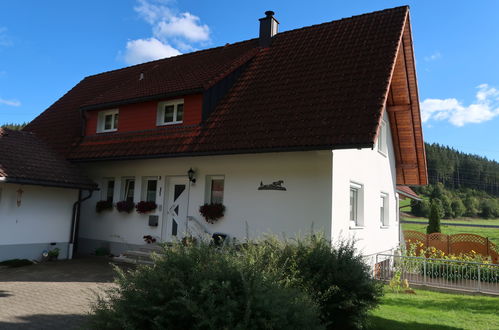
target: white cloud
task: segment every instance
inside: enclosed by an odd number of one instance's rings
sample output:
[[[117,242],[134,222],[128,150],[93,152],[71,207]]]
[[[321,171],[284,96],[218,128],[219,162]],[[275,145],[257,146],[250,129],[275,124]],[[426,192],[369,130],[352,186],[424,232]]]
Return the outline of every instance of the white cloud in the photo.
[[[175,9],[168,5],[173,1],[169,0],[137,0],[138,4],[134,9],[143,20],[151,25],[152,37],[128,41],[125,53],[123,57],[128,64],[135,64],[154,59],[168,57],[181,54],[181,51],[192,51],[196,49],[197,44],[210,42],[210,28],[205,24],[201,24],[200,18],[188,12],[177,13]]]
[[[477,85],[478,90],[476,94],[476,99],[472,104],[465,106],[461,102],[454,98],[442,99],[426,99],[421,103],[422,117],[422,121],[425,122],[432,120],[438,121],[445,120],[456,126],[460,127],[470,123],[479,123],[488,121],[499,115],[499,90],[486,84]]]
[[[12,41],[10,39],[7,35],[7,28],[3,27],[0,27],[0,46],[7,47],[12,45]]]
[[[437,51],[432,54],[432,55],[424,57],[424,60],[427,61],[434,61],[440,59],[442,56],[440,52],[438,51]]]
[[[178,16],[171,17],[168,21],[159,21],[154,27],[154,35],[159,38],[163,38],[178,37],[187,39],[188,41],[195,42],[208,41],[210,37],[209,36],[210,31],[208,25],[199,25],[200,18],[185,11]]]
[[[0,98],[0,105],[4,105],[16,107],[21,106],[21,102],[17,100],[9,100]]]
[[[178,50],[167,44],[165,44],[155,38],[151,38],[147,39],[141,39],[128,41],[126,47],[126,51],[124,56],[124,60],[129,64],[136,64],[154,60],[178,55],[181,54]]]

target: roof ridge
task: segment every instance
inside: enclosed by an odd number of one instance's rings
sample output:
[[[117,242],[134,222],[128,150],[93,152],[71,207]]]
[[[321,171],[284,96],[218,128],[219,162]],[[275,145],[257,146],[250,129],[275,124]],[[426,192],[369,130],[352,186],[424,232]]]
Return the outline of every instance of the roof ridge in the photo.
[[[193,55],[205,52],[212,51],[229,46],[233,46],[244,43],[254,41],[259,39],[257,38],[252,38],[250,39],[244,40],[215,47],[203,49],[192,52],[185,53],[173,56],[146,62],[136,64],[117,69],[110,70],[87,76],[83,79],[99,76],[104,74],[126,70],[131,68],[135,68],[139,66],[143,66],[150,65],[154,63],[165,61],[170,59]],[[355,19],[360,17],[367,16],[384,13],[385,12],[399,10],[403,8],[407,10],[409,9],[409,5],[404,5],[375,11],[371,12],[338,19],[318,24],[315,24],[303,27],[285,31],[277,33],[276,36],[315,27],[323,25],[331,24],[331,23]],[[145,69],[149,71],[149,68]]]
[[[136,64],[117,69],[110,70],[91,75],[85,77],[84,79],[89,78],[95,77],[106,74],[111,73],[117,72],[141,66],[150,65],[154,63],[165,61],[170,59],[189,56],[205,52],[212,51],[229,46],[233,46],[245,43],[248,43],[252,41],[256,41],[258,38],[249,39],[240,41],[233,43],[227,43],[224,45],[219,46],[210,48],[202,49],[195,51],[181,54],[150,61]]]

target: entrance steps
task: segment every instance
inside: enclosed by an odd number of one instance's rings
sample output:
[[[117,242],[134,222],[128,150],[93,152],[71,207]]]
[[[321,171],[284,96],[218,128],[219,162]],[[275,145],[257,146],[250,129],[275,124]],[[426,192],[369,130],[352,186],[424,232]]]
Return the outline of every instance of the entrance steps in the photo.
[[[163,248],[156,244],[149,244],[142,246],[137,249],[132,250],[128,250],[119,256],[113,258],[113,262],[117,263],[128,264],[135,264],[152,265],[153,263],[151,256],[152,253],[156,253],[160,254],[163,250]]]

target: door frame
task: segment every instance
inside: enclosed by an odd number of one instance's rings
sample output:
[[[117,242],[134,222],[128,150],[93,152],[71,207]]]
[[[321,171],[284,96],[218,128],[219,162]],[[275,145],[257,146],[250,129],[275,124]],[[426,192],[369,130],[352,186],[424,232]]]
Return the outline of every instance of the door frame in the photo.
[[[190,183],[188,177],[185,175],[165,175],[163,194],[163,205],[161,233],[160,236],[162,242],[169,242],[173,240],[173,236],[171,234],[171,224],[168,220],[170,206],[170,189],[172,180],[181,179],[186,186],[186,190],[187,196],[185,204],[185,219],[183,219],[184,223],[179,225],[176,237],[181,239],[185,230],[182,226],[187,224],[188,210],[189,206],[190,194]]]

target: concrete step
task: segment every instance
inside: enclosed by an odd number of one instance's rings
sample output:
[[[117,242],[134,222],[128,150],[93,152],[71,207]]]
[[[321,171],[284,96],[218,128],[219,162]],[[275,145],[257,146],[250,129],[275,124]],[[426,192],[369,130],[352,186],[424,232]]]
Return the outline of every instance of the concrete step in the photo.
[[[142,259],[151,260],[151,253],[153,252],[146,251],[128,250],[123,253],[123,255],[127,257],[132,258]],[[155,252],[157,251],[152,251]]]
[[[151,265],[155,264],[153,262],[149,260],[145,260],[134,258],[130,258],[123,255],[121,255],[113,258],[113,262],[117,263],[134,264],[140,264]]]

